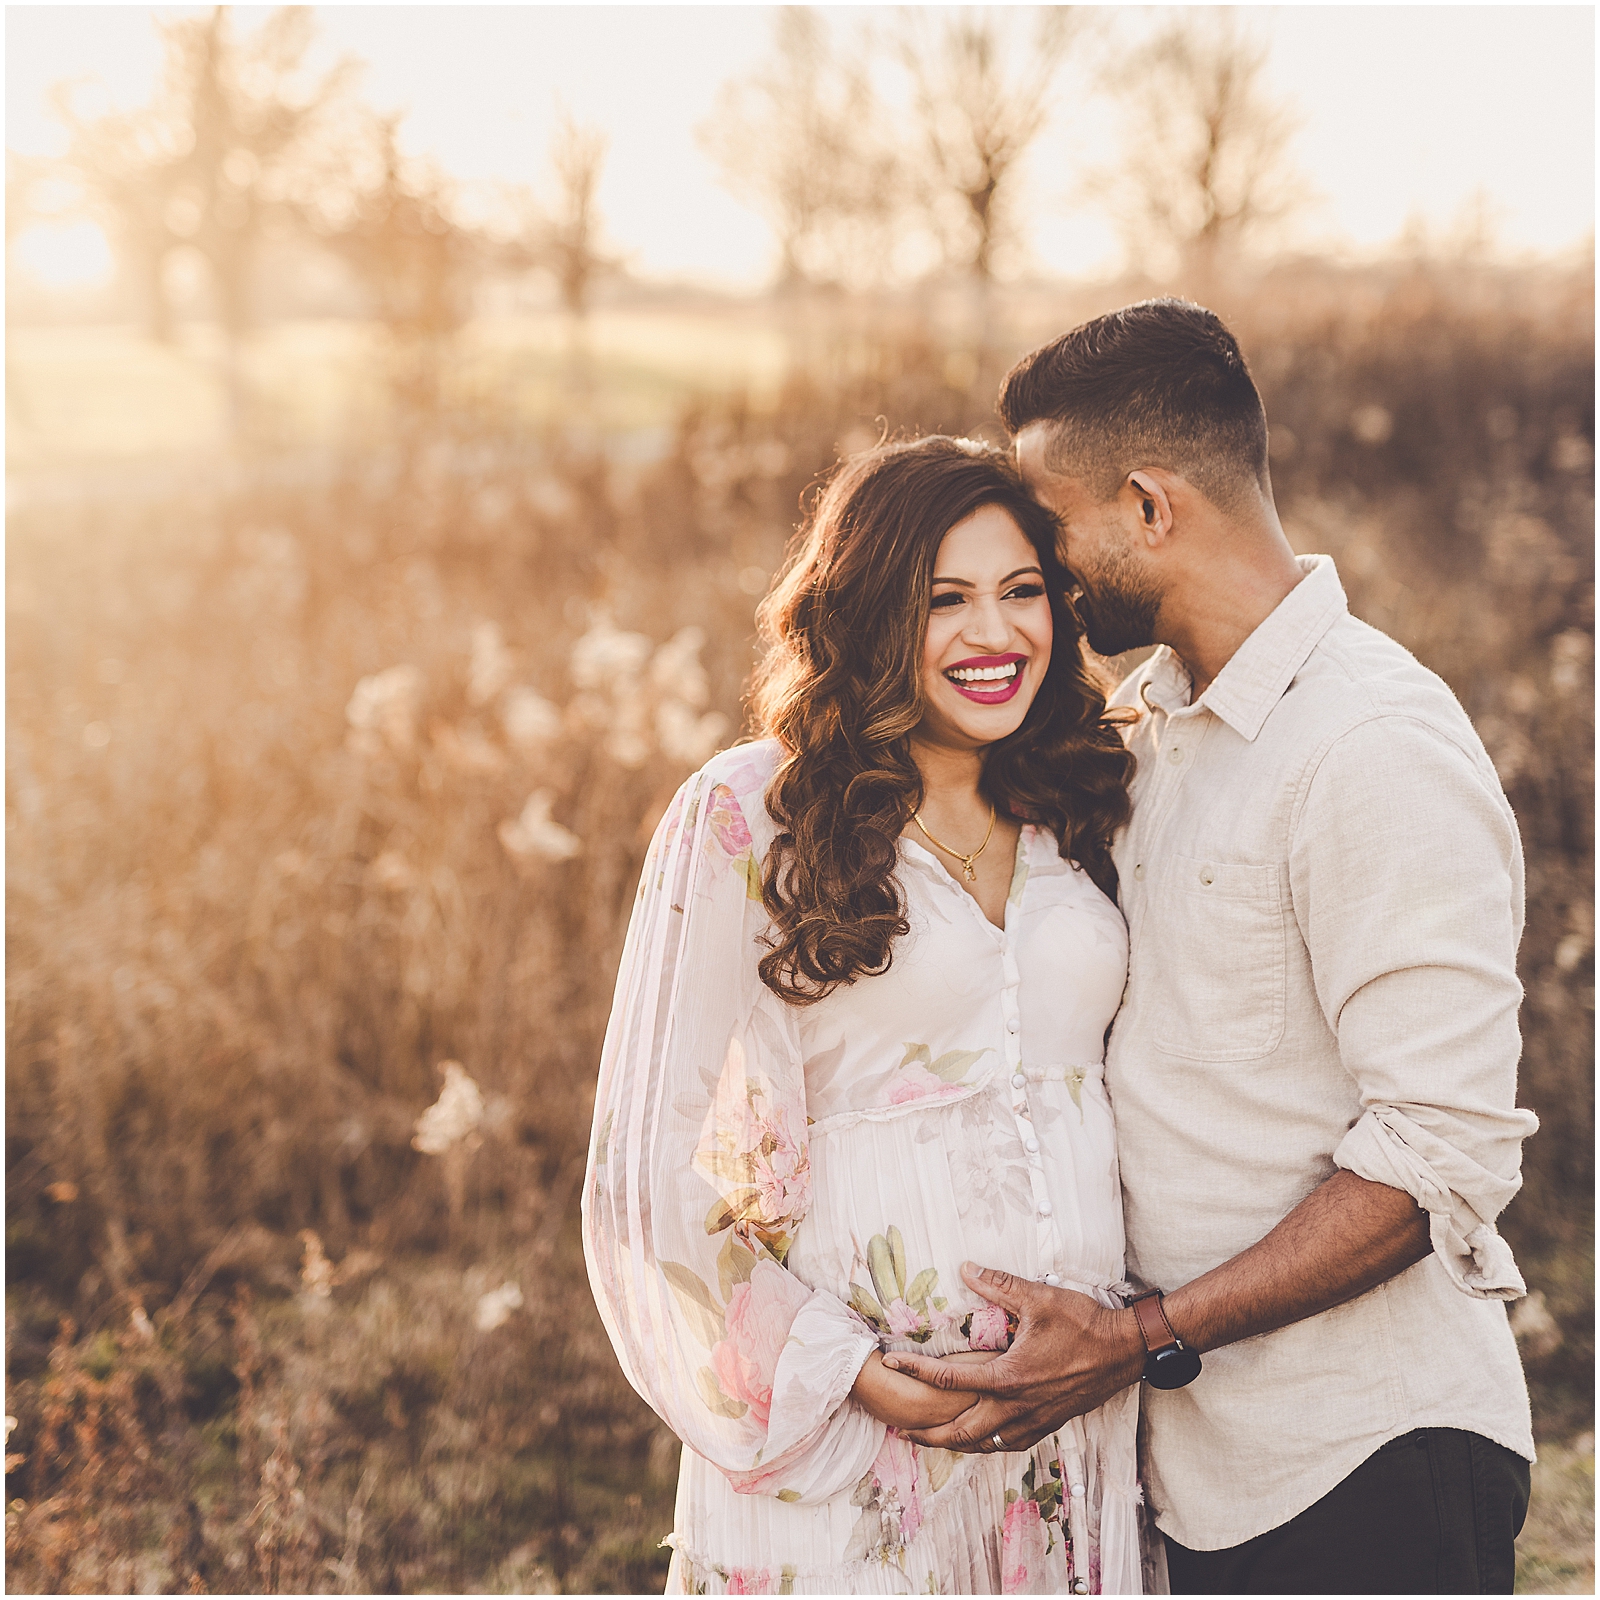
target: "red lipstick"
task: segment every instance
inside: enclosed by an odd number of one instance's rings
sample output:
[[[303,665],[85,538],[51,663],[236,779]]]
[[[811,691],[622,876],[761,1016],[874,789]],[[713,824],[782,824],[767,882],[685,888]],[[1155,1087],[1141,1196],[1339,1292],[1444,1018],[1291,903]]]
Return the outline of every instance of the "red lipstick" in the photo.
[[[966,658],[942,669],[946,678],[957,691],[973,702],[984,705],[1001,705],[1013,698],[1020,687],[1028,658],[1017,652],[1003,655]],[[966,678],[952,677],[954,673],[973,674]],[[1005,669],[1015,667],[1009,674]],[[980,673],[991,675],[976,676]]]

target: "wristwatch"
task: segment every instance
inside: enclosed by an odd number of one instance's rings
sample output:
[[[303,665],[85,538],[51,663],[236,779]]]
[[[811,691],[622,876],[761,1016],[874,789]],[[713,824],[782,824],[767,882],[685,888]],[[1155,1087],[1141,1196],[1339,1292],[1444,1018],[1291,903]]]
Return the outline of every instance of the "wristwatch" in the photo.
[[[1135,1313],[1147,1353],[1143,1374],[1144,1381],[1156,1389],[1171,1390],[1187,1385],[1200,1374],[1202,1367],[1200,1354],[1183,1343],[1172,1330],[1162,1307],[1162,1292],[1158,1289],[1149,1289],[1132,1298],[1128,1303]]]

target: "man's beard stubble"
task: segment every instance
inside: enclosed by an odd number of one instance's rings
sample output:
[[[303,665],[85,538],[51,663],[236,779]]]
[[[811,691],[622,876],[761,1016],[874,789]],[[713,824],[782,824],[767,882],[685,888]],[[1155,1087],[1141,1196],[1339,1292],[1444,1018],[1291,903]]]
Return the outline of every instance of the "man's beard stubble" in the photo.
[[[1103,658],[1155,644],[1155,627],[1162,597],[1126,556],[1110,559],[1090,581],[1080,571],[1075,574],[1083,591],[1075,604],[1090,648]]]

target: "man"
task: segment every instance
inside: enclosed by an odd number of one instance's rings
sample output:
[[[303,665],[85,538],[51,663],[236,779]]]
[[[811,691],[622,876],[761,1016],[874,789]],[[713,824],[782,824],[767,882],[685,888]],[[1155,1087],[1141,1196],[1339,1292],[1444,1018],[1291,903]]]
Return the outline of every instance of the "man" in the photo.
[[[1509,1593],[1533,1454],[1526,1390],[1503,1302],[1526,1291],[1493,1221],[1519,1187],[1520,1143],[1537,1122],[1515,1105],[1523,880],[1517,826],[1481,743],[1446,686],[1393,641],[1351,617],[1331,559],[1293,556],[1272,503],[1263,407],[1234,338],[1209,310],[1161,299],[1095,319],[1020,361],[999,398],[1029,487],[1058,517],[1090,644],[1104,655],[1161,644],[1112,699],[1136,712],[1134,814],[1115,851],[1132,952],[1129,984],[1110,1039],[1106,1075],[1117,1118],[1131,1279],[1152,1293],[1117,1311],[1072,1292],[968,1267],[968,1284],[1020,1318],[1012,1349],[983,1367],[897,1357],[901,1369],[981,1396],[951,1427],[912,1437],[932,1447],[1017,1450],[1145,1376],[1146,1484],[1177,1593]]]

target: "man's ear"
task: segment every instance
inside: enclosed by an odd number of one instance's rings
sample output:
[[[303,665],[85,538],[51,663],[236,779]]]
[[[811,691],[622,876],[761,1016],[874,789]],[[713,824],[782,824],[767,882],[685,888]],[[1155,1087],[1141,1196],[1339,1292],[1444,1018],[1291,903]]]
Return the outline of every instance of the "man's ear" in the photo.
[[[1173,524],[1173,506],[1160,472],[1144,469],[1127,474],[1121,494],[1130,504],[1136,528],[1136,537],[1149,549],[1157,548],[1171,535]]]

